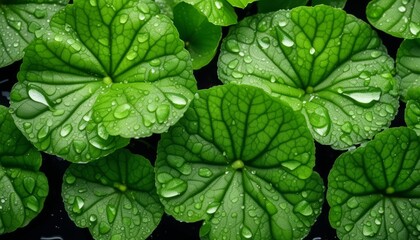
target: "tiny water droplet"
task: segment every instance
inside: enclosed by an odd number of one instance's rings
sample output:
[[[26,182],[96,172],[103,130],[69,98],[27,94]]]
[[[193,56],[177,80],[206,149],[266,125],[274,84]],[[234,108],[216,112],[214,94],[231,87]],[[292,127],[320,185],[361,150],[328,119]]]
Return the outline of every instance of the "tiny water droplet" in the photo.
[[[311,47],[309,51],[310,55],[314,55],[316,51],[315,48]]]
[[[402,6],[398,7],[398,10],[402,13],[406,12],[406,10],[407,10],[405,6]]]

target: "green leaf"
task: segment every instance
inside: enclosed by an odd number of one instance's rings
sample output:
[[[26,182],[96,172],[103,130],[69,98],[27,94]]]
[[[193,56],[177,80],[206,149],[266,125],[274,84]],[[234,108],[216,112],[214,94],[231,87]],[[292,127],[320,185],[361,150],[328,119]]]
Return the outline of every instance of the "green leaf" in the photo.
[[[288,106],[271,98],[258,88],[228,84],[201,91],[181,120],[162,136],[158,146],[158,155],[156,163],[156,180],[157,190],[167,213],[182,221],[191,222],[206,220],[200,231],[200,235],[210,239],[241,239],[245,238],[260,239],[299,239],[306,235],[320,212],[323,199],[323,185],[320,176],[312,171],[314,164],[314,143],[301,115],[296,113]]]
[[[420,39],[414,39],[412,40],[404,40],[398,50],[397,55],[396,66],[397,74],[401,77],[400,86],[400,93],[402,97],[402,100],[406,101],[411,98],[407,95],[410,88],[420,87],[420,63],[419,65],[420,57]]]
[[[420,100],[408,100],[406,104],[405,113],[404,117],[407,127],[408,127],[416,131],[419,136],[420,134]],[[420,88],[417,88],[417,96],[420,96]]]
[[[348,0],[312,0],[312,4],[313,6],[322,4],[327,5],[338,8],[344,8],[347,1]]]
[[[190,5],[185,3],[179,3],[174,9],[174,23],[178,30],[181,38],[185,43],[186,49],[190,52],[193,63],[193,69],[199,69],[209,63],[215,55],[222,36],[222,31],[221,27],[208,22],[207,18]]]
[[[11,92],[11,105],[19,129],[40,149],[74,162],[85,162],[100,158],[126,145],[129,141],[118,136],[140,138],[164,131],[181,117],[193,96],[196,86],[189,55],[185,49],[172,22],[168,17],[158,14],[159,9],[152,0],[132,1],[127,0],[115,2],[111,4],[104,0],[76,1],[54,17],[51,22],[52,29],[33,42],[27,49],[21,70],[18,76],[19,82]]]
[[[172,19],[173,19],[173,8],[182,0],[154,0],[154,1],[158,6],[162,14],[164,14]]]
[[[39,170],[42,160],[41,155],[25,138],[15,126],[13,120],[8,111],[4,106],[0,106],[0,187],[1,191],[0,198],[0,234],[13,231],[28,224],[34,218],[39,214],[43,207],[45,199],[48,194],[48,182],[46,176]]]
[[[247,5],[253,2],[258,1],[256,0],[227,0],[232,6],[244,9]]]
[[[22,58],[24,54],[24,50],[27,46],[34,38],[36,33],[40,33],[44,29],[48,27],[48,22],[54,14],[64,7],[68,2],[68,0],[17,0],[13,1],[9,0],[0,1],[0,27],[2,33],[0,36],[0,68],[8,65]]]
[[[303,6],[307,4],[308,0],[283,0],[279,1],[267,0],[260,0],[257,2],[258,12],[262,13],[266,13],[279,10],[280,9],[291,9],[299,6]]]
[[[65,172],[62,190],[62,195],[64,200],[65,208],[71,218],[79,228],[88,228],[95,239],[146,239],[157,226],[163,214],[163,208],[159,201],[154,184],[154,171],[149,161],[143,157],[139,155],[132,154],[127,150],[122,149],[102,159],[84,165],[76,164],[72,164]]]
[[[225,0],[181,0],[184,2],[192,5],[200,12],[207,17],[209,22],[215,25],[224,26],[228,26],[237,23],[237,16],[232,6]]]
[[[370,141],[363,147],[344,153],[336,160],[328,178],[327,200],[331,208],[329,215],[331,225],[336,228],[339,239],[417,239],[420,233],[420,141],[420,137],[413,131],[407,128],[392,128],[376,135],[374,140]]]
[[[391,74],[394,70],[394,63],[374,31],[365,23],[351,15],[347,15],[343,10],[321,5],[313,7],[298,7],[289,11],[281,10],[277,12],[258,15],[245,19],[232,29],[222,44],[218,65],[218,75],[224,83],[232,82],[253,85],[263,89],[274,97],[284,100],[294,109],[303,113],[307,119],[307,123],[315,139],[322,144],[328,144],[337,149],[345,149],[372,137],[390,124],[398,109],[398,84]]]
[[[408,39],[418,38],[420,35],[420,3],[416,0],[371,0],[367,6],[366,10],[367,18],[374,27],[391,35],[396,37]]]

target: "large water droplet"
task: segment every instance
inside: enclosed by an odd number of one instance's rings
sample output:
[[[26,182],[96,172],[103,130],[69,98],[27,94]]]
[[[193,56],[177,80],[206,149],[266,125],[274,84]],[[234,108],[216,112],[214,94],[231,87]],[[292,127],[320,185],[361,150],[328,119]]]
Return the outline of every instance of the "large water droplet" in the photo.
[[[29,85],[28,88],[28,96],[34,101],[42,104],[48,107],[51,107],[51,101],[46,97],[46,93],[40,88],[34,85]]]
[[[75,213],[80,214],[84,205],[85,204],[84,199],[79,196],[76,196],[74,201],[72,211]]]
[[[328,112],[325,108],[319,105],[310,103],[311,102],[307,102],[305,105],[305,109],[307,116],[308,119],[314,131],[321,136],[325,136],[329,133],[331,122]]]
[[[38,139],[41,141],[43,140],[48,136],[50,129],[48,125],[44,125],[39,131],[37,135]]]
[[[162,185],[162,187],[160,190],[160,194],[162,197],[169,198],[177,196],[183,193],[187,190],[187,184],[184,180],[177,178],[172,178],[172,179]]]
[[[147,41],[149,38],[149,34],[147,33],[139,33],[137,36],[137,40],[139,43],[143,43]]]
[[[355,198],[357,197],[351,197],[347,202],[347,206],[352,209],[353,209],[359,206],[359,201]]]
[[[220,205],[220,203],[216,202],[211,202],[213,203],[209,204],[206,210],[207,213],[210,214],[214,214],[216,212]]]
[[[70,174],[67,174],[65,178],[65,182],[70,185],[75,183],[76,179],[77,178],[73,175],[69,173]]]
[[[290,160],[292,161],[286,161],[281,163],[282,166],[288,168],[286,169],[293,170],[297,168],[297,167],[301,165],[301,162]]]
[[[131,106],[127,103],[125,103],[116,107],[113,114],[116,119],[122,119],[126,118],[129,114],[131,109]]]
[[[97,6],[97,2],[96,1],[98,0],[89,0],[90,5],[94,7]]]
[[[35,8],[34,15],[35,17],[39,19],[41,19],[47,16],[47,11],[48,10],[44,9],[37,8],[36,10]]]
[[[241,235],[246,239],[251,239],[253,235],[251,231],[247,226],[243,226],[243,228],[241,230]]]
[[[170,106],[166,104],[161,104],[163,105],[158,106],[155,113],[157,121],[161,124],[165,122],[168,118],[170,113]]]
[[[270,45],[270,39],[268,37],[264,37],[262,38],[258,38],[257,41],[259,46],[263,49],[267,49]]]
[[[170,102],[177,108],[180,109],[186,106],[188,102],[188,101],[185,97],[180,94],[172,93],[168,93],[165,95]]]
[[[131,61],[132,60],[134,60],[138,55],[138,53],[134,51],[131,51],[127,53],[126,58]]]
[[[107,219],[109,223],[113,223],[116,217],[116,207],[112,205],[107,205],[106,210]]]
[[[232,53],[238,53],[240,50],[239,46],[237,41],[232,39],[230,39],[226,41],[226,47],[227,51],[228,51]]]
[[[305,200],[304,200],[295,205],[294,210],[297,213],[299,213],[305,216],[309,216],[313,214],[313,210],[310,204]]]
[[[409,26],[409,29],[412,34],[416,36],[419,34],[420,30],[420,26],[413,22],[411,22]]]
[[[212,176],[213,174],[213,173],[209,168],[203,167],[204,168],[200,168],[198,172],[199,176],[207,178]]]
[[[342,94],[352,99],[356,104],[364,106],[370,106],[375,102],[379,101],[380,98],[382,93],[380,89],[373,88],[369,88],[367,89],[361,89],[360,91],[344,92]]]
[[[63,126],[60,132],[60,136],[63,137],[64,137],[68,136],[71,132],[73,128],[71,124],[67,124]]]
[[[79,154],[83,152],[83,151],[87,146],[87,145],[84,141],[78,140],[74,140],[73,143],[73,147],[77,154],[78,152]]]

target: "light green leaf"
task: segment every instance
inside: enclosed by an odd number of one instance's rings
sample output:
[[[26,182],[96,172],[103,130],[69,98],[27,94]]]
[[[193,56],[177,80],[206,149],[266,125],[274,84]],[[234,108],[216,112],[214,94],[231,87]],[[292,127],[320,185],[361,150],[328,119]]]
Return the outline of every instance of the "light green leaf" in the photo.
[[[64,177],[62,192],[66,211],[78,227],[88,228],[95,239],[146,239],[158,225],[163,214],[163,208],[159,202],[154,183],[154,172],[153,168],[148,160],[141,156],[132,154],[127,150],[120,150],[104,158],[85,165],[73,164],[66,170]]]
[[[348,0],[312,0],[312,4],[313,6],[322,4],[327,5],[338,8],[344,8],[347,1]]]
[[[174,23],[178,30],[181,38],[185,43],[185,48],[190,52],[193,63],[193,69],[199,69],[208,64],[214,57],[222,36],[222,31],[221,27],[208,22],[207,18],[190,5],[185,3],[179,3],[174,9]]]
[[[420,233],[420,137],[413,131],[407,128],[392,128],[376,135],[374,140],[370,141],[363,147],[344,153],[336,160],[328,178],[327,200],[331,208],[329,215],[331,225],[337,229],[338,237],[343,240],[349,239],[418,239]]]
[[[158,146],[158,155],[156,163],[156,180],[157,190],[167,213],[182,221],[191,222],[206,220],[200,231],[200,236],[212,239],[274,239],[299,239],[306,235],[320,212],[323,197],[323,185],[320,176],[312,171],[314,164],[314,143],[301,115],[296,113],[285,104],[271,98],[258,88],[229,84],[201,91],[181,120],[162,136]]]
[[[328,144],[337,149],[345,149],[371,138],[378,132],[389,126],[398,109],[398,85],[392,74],[394,67],[393,59],[389,56],[377,35],[367,24],[340,9],[320,5],[313,7],[298,7],[289,11],[283,10],[247,18],[232,28],[229,34],[223,41],[218,64],[218,75],[224,83],[232,82],[253,85],[263,89],[274,97],[285,101],[294,109],[305,115],[309,127],[315,139],[322,144]]]
[[[51,29],[33,42],[27,49],[23,64],[18,76],[19,82],[11,92],[11,105],[19,129],[40,149],[74,162],[85,162],[100,158],[126,145],[129,140],[116,136],[131,137],[143,137],[151,135],[153,131],[162,132],[181,117],[193,96],[196,86],[189,55],[178,36],[177,31],[168,17],[158,14],[159,10],[152,0],[132,1],[127,0],[115,2],[111,4],[104,0],[79,1],[67,7],[51,20]],[[163,111],[143,116],[152,105],[165,106]]]
[[[257,3],[258,8],[258,12],[262,13],[266,13],[279,10],[282,9],[291,9],[299,6],[303,6],[307,4],[308,0],[282,0],[278,1],[268,0],[259,0]]]
[[[258,1],[256,0],[227,0],[232,6],[244,9],[247,5],[253,2]]]
[[[15,126],[13,120],[8,111],[4,106],[0,106],[0,187],[1,191],[0,196],[0,234],[13,231],[28,224],[34,218],[39,214],[43,207],[45,199],[48,194],[48,182],[46,176],[39,170],[42,160],[41,155],[25,138]]]
[[[209,22],[215,25],[224,26],[228,26],[237,23],[237,16],[232,6],[225,0],[181,0],[184,2],[192,5],[200,12],[207,17]]]
[[[420,4],[418,0],[373,0],[368,3],[366,11],[367,18],[372,25],[378,29],[387,33],[393,36],[407,39],[418,38],[420,35]]]
[[[404,40],[399,48],[397,53],[396,66],[397,73],[400,78],[401,76],[400,87],[400,93],[402,97],[402,100],[406,101],[411,98],[408,95],[409,89],[413,88],[420,87],[420,39],[414,39],[412,40]]]
[[[34,38],[36,33],[40,32],[44,29],[48,27],[48,22],[54,14],[64,7],[68,2],[68,0],[16,0],[12,1],[8,0],[0,1],[0,27],[1,31],[0,40],[0,67],[6,66],[22,58],[24,54],[24,50],[27,46]]]

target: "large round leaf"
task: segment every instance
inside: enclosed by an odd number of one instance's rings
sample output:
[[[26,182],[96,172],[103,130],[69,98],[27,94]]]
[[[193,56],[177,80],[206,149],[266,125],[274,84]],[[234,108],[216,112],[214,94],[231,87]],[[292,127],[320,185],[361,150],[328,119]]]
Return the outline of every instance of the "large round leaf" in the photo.
[[[54,14],[61,9],[67,4],[68,0],[16,0],[12,1],[0,1],[0,27],[1,31],[0,38],[0,67],[6,66],[22,58],[24,54],[24,50],[31,41],[35,38],[35,34],[48,27],[48,23],[52,16]]]
[[[128,140],[115,136],[119,135],[127,138],[147,136],[165,131],[182,116],[193,96],[196,86],[189,55],[179,37],[176,29],[169,18],[158,14],[159,10],[155,3],[150,0],[134,1],[127,0],[110,3],[104,0],[76,1],[68,6],[51,20],[51,29],[33,42],[27,49],[23,64],[19,73],[19,82],[11,92],[11,104],[18,127],[38,148],[75,162],[88,161],[99,158],[127,144]]]
[[[366,11],[367,17],[370,23],[375,27],[387,33],[396,37],[404,38],[408,39],[417,38],[420,36],[420,2],[417,0],[371,0],[367,6]]]
[[[42,161],[41,155],[26,139],[15,126],[13,120],[8,111],[4,106],[0,106],[0,187],[1,191],[0,196],[0,234],[13,231],[28,224],[34,218],[39,214],[43,207],[45,199],[49,190],[47,178],[39,169]]]
[[[218,75],[224,83],[231,82],[253,85],[264,89],[274,97],[284,100],[296,110],[303,113],[314,137],[319,143],[332,145],[333,148],[344,149],[370,138],[390,124],[398,109],[398,85],[392,75],[394,64],[392,58],[388,56],[376,33],[365,23],[339,9],[326,6],[298,7],[290,11],[282,10],[274,13],[262,14],[247,18],[231,29],[230,34],[224,39],[218,65]]]
[[[120,150],[108,156],[86,165],[72,164],[66,171],[64,177],[62,193],[64,201],[65,207],[71,219],[80,227],[89,229],[95,239],[146,239],[156,227],[160,221],[163,213],[163,208],[159,202],[154,183],[154,172],[153,168],[148,160],[141,156],[132,154],[127,150]]]
[[[200,231],[201,236],[212,239],[299,239],[306,235],[320,212],[323,198],[323,185],[320,176],[312,171],[314,164],[314,144],[303,117],[285,104],[271,98],[258,88],[228,84],[199,92],[199,98],[193,101],[192,106],[181,120],[165,134],[163,134],[158,146],[158,156],[156,164],[156,178],[157,190],[166,211],[179,220],[189,222],[206,220]]]
[[[407,128],[392,128],[376,135],[374,140],[370,141],[366,145],[355,150],[344,153],[336,161],[328,177],[328,186],[327,199],[331,209],[329,215],[331,225],[336,228],[339,239],[418,239],[420,232],[420,139],[415,132]]]

